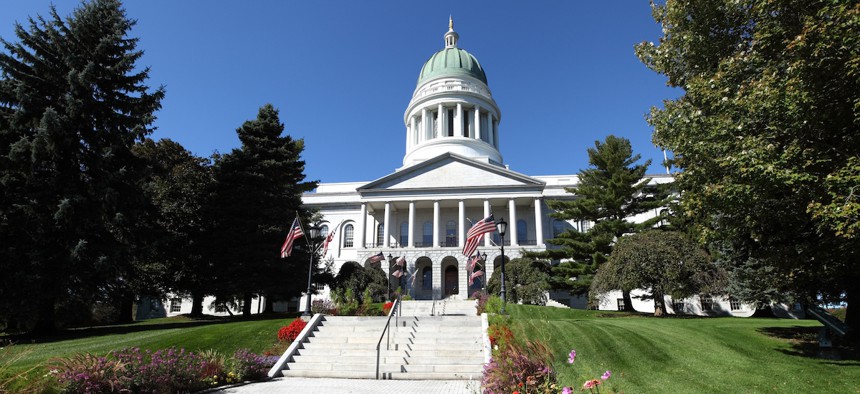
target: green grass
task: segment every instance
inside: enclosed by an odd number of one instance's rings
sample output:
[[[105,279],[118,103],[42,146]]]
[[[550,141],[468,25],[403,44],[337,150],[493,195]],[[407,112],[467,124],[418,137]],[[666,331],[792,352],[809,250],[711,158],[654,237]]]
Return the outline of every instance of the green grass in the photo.
[[[46,372],[45,366],[51,363],[52,359],[71,356],[78,353],[90,353],[96,355],[104,355],[112,351],[132,347],[155,350],[171,347],[182,348],[195,352],[209,349],[213,349],[230,356],[236,349],[245,348],[256,353],[261,353],[277,342],[277,332],[280,327],[288,324],[295,316],[276,315],[274,316],[263,316],[250,320],[213,318],[208,320],[193,320],[186,317],[180,317],[149,320],[128,325],[97,327],[62,331],[57,337],[30,339],[23,337],[7,337],[17,343],[0,350],[0,383],[15,374],[36,368],[26,375],[29,380]]]
[[[860,362],[856,354],[843,354],[841,362],[814,357],[817,350],[813,342],[820,325],[817,321],[756,318],[655,318],[638,315],[514,305],[509,305],[511,328],[517,338],[540,339],[552,349],[560,384],[578,389],[586,379],[598,378],[605,370],[612,370],[613,376],[607,383],[617,391],[628,393],[791,393],[801,392],[860,393]],[[570,349],[577,350],[577,359],[573,365],[566,363]]]

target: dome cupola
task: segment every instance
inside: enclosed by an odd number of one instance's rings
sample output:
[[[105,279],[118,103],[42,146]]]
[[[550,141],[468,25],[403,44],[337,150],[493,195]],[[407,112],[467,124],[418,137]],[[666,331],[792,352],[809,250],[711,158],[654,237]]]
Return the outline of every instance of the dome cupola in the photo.
[[[448,152],[456,153],[476,160],[503,166],[502,156],[499,151],[498,128],[501,113],[489,90],[485,72],[475,56],[458,47],[459,34],[454,31],[453,18],[449,18],[449,28],[444,37],[445,47],[431,56],[422,66],[414,93],[404,116],[407,133],[406,151],[402,169]]]

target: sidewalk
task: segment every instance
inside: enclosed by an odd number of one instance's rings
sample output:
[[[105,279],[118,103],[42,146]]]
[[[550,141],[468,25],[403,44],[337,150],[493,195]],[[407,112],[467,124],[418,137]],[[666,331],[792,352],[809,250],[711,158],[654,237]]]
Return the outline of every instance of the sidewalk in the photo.
[[[225,394],[252,394],[275,393],[301,393],[305,394],[324,393],[328,394],[335,393],[372,394],[383,392],[394,393],[449,394],[480,394],[480,381],[454,380],[426,380],[422,381],[410,380],[381,380],[359,379],[307,378],[276,378],[270,381],[249,384],[217,391],[214,393]]]

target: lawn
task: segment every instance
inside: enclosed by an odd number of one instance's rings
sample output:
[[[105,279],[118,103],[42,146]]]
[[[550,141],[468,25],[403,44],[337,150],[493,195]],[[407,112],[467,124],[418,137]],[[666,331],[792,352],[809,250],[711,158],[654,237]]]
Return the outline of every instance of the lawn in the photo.
[[[616,391],[632,393],[860,393],[860,360],[855,353],[843,355],[840,361],[816,358],[817,348],[811,344],[821,325],[815,321],[759,318],[656,318],[638,315],[514,305],[510,305],[511,329],[518,338],[533,338],[543,340],[552,350],[560,385],[580,388],[585,380],[597,378],[606,370],[611,370],[613,375],[607,383]],[[578,352],[574,365],[566,363],[571,348]]]
[[[143,349],[156,350],[170,347],[183,348],[194,352],[212,349],[231,356],[236,349],[244,348],[256,353],[261,353],[277,342],[277,332],[280,327],[288,324],[295,317],[282,315],[256,317],[252,320],[214,318],[207,320],[194,320],[182,317],[155,319],[128,325],[98,327],[83,329],[67,330],[53,338],[41,338],[34,341],[23,338],[12,338],[18,344],[0,349],[0,384],[12,375],[50,362],[53,358],[70,356],[77,353],[89,353],[97,355],[104,355],[114,350],[131,347],[139,347]],[[40,368],[27,375],[30,380],[46,371]],[[19,383],[12,386],[21,388]]]

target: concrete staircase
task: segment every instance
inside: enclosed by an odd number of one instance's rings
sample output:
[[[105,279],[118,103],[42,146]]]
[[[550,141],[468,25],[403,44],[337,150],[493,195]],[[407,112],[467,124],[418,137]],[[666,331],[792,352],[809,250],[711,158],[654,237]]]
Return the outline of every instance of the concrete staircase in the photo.
[[[483,371],[484,357],[482,318],[475,315],[474,301],[453,301],[436,301],[435,308],[432,301],[407,301],[403,303],[400,318],[391,320],[390,344],[386,351],[386,338],[382,340],[380,355],[380,379],[420,380],[441,380],[480,379]],[[283,377],[314,377],[375,379],[376,375],[376,346],[388,317],[324,316],[318,325],[299,346],[282,370]]]

